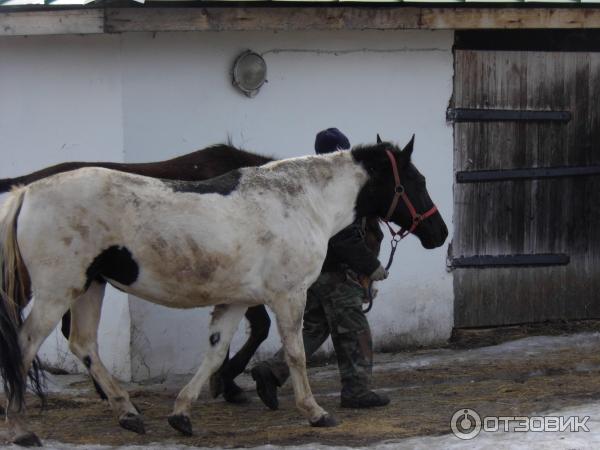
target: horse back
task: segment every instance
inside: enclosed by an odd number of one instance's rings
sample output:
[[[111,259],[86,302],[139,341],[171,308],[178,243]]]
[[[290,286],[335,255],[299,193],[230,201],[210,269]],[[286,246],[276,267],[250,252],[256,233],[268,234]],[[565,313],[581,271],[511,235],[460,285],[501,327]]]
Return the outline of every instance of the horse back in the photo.
[[[265,291],[264,273],[270,273],[274,279],[282,279],[284,275],[278,273],[283,267],[301,274],[308,259],[315,255],[299,255],[297,249],[279,231],[282,227],[273,227],[269,216],[277,206],[275,202],[261,214],[252,196],[182,191],[161,180],[98,168],[85,168],[43,179],[28,186],[19,223],[19,241],[26,261],[37,261],[36,267],[59,273],[55,277],[69,280],[73,289],[84,290],[94,280],[107,280],[123,290],[163,305],[184,308],[234,301],[260,302],[260,293]],[[62,272],[65,255],[76,270],[72,273]]]
[[[51,166],[23,176],[12,178],[0,179],[0,193],[9,191],[13,186],[26,185],[50,176],[87,167],[99,167],[156,178],[175,180],[194,181],[204,180],[222,175],[232,170],[244,167],[259,166],[274,160],[268,157],[238,149],[229,145],[219,144],[168,160],[145,163],[90,162],[67,162]]]

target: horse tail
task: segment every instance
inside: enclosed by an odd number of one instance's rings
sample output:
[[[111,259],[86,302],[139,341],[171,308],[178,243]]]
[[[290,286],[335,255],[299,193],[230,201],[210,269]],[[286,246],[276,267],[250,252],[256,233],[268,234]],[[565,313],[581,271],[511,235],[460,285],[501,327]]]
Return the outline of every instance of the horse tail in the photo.
[[[23,355],[19,340],[19,330],[23,323],[22,309],[29,302],[31,295],[31,284],[29,274],[22,258],[17,240],[17,222],[26,191],[22,186],[14,189],[0,210],[0,374],[3,380],[4,388],[9,403],[18,405],[19,410],[24,403],[24,399],[26,388],[26,378],[23,363]],[[33,390],[44,400],[45,398],[43,374],[41,370],[39,361],[36,357],[28,374]]]

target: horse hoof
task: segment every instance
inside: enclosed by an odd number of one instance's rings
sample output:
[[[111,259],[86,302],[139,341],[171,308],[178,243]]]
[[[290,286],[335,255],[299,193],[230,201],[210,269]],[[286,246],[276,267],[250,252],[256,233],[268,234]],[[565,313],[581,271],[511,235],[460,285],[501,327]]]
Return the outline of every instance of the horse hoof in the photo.
[[[132,431],[138,434],[145,434],[145,429],[143,419],[141,415],[131,413],[127,413],[119,419],[119,423],[121,427],[127,430]]]
[[[13,441],[14,444],[25,447],[42,447],[42,443],[35,433],[31,432],[26,433],[21,435],[15,438]]]
[[[337,420],[332,415],[328,414],[325,414],[318,419],[319,420],[312,422],[311,420],[310,425],[313,427],[334,427],[338,425],[339,424]]]
[[[168,418],[168,422],[170,426],[186,436],[192,436],[193,434],[192,429],[192,425],[189,417],[181,414],[176,415],[170,415]]]

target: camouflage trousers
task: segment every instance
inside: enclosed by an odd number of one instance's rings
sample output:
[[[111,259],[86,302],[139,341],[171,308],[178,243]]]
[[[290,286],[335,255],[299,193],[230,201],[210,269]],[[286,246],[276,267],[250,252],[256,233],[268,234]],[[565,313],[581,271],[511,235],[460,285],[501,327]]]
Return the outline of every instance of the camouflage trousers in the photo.
[[[338,364],[342,387],[341,397],[357,397],[368,391],[368,384],[372,370],[372,341],[370,328],[366,316],[362,311],[363,289],[340,273],[322,273],[308,291],[307,302],[304,315],[303,340],[307,359],[331,336]],[[282,348],[269,360],[262,363],[269,367],[281,386],[289,376],[289,368],[285,362]]]

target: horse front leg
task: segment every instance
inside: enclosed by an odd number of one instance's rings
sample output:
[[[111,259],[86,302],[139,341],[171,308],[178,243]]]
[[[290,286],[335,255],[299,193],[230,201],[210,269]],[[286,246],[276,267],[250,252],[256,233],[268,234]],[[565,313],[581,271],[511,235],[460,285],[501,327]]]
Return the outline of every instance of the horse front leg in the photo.
[[[191,411],[191,405],[199,396],[202,386],[219,367],[223,361],[232,338],[247,308],[246,306],[234,305],[218,305],[213,309],[209,331],[209,341],[210,345],[199,369],[190,382],[181,390],[176,399],[173,412],[168,418],[169,424],[175,429],[188,436],[192,436]]]
[[[289,300],[281,298],[275,303],[270,306],[275,313],[278,327],[281,338],[286,360],[289,367],[297,407],[308,419],[311,426],[320,427],[332,427],[337,425],[337,420],[318,405],[312,393],[309,383],[306,370],[306,359],[302,333],[303,316],[306,300],[306,290],[298,294],[290,296]]]

